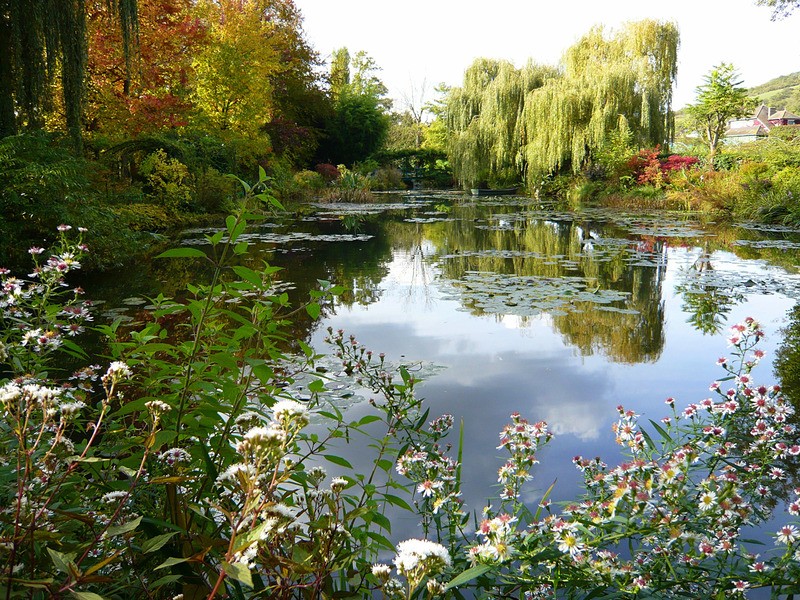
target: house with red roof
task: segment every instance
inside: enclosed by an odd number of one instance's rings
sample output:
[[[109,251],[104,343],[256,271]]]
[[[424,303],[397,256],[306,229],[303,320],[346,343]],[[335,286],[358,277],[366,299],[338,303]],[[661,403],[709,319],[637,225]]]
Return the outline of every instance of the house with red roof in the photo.
[[[778,110],[762,104],[755,112],[753,116],[729,121],[725,137],[727,143],[739,143],[752,141],[767,136],[773,127],[786,126],[795,126],[800,125],[800,117],[784,109]]]

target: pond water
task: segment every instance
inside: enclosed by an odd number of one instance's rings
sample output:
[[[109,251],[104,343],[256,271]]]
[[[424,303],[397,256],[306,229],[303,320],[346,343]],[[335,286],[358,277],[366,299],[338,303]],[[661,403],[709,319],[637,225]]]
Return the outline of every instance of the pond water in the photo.
[[[617,210],[561,211],[531,198],[471,198],[456,193],[380,195],[374,205],[311,205],[298,216],[277,218],[254,228],[249,235],[253,262],[263,260],[286,268],[282,276],[300,299],[319,278],[346,286],[349,290],[324,311],[320,324],[304,323],[298,333],[323,352],[325,328],[343,329],[376,353],[384,352],[390,361],[412,365],[426,379],[418,389],[434,415],[450,413],[465,425],[464,496],[468,509],[479,511],[496,492],[497,470],[504,460],[497,449],[498,434],[515,410],[532,421],[546,420],[556,437],[543,451],[525,499],[534,503],[555,480],[554,501],[575,498],[579,477],[571,462],[574,455],[600,456],[612,464],[619,456],[611,431],[620,404],[656,421],[669,413],[663,400],[674,396],[679,406],[708,397],[708,385],[722,373],[714,361],[726,352],[726,328],[750,315],[760,319],[768,336],[764,345],[769,357],[755,373],[757,380],[773,383],[772,360],[793,338],[792,310],[800,297],[800,230],[704,224],[677,213],[626,214]],[[151,271],[140,270],[86,284],[90,295],[106,299],[105,315],[122,315],[161,289],[171,294],[197,275],[189,261],[156,261]],[[345,400],[355,416],[369,409],[365,398],[356,395]],[[201,244],[206,230],[187,232],[184,244]],[[408,534],[420,534],[410,522],[397,526]]]

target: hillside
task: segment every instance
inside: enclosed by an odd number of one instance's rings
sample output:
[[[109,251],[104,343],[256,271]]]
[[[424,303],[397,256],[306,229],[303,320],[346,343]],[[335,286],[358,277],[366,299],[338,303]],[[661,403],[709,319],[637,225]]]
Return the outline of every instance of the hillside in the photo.
[[[790,74],[778,77],[758,86],[753,87],[748,90],[749,95],[770,106],[779,109],[786,108],[792,112],[800,114],[800,71]]]

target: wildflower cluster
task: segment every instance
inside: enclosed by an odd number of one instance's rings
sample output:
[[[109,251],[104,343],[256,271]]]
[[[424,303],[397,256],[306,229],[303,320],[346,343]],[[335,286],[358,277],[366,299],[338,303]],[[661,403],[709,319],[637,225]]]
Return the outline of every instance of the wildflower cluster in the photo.
[[[216,482],[226,496],[234,499],[234,504],[239,508],[249,505],[256,507],[259,511],[274,500],[272,496],[277,483],[281,482],[291,474],[291,469],[286,469],[286,464],[284,460],[293,449],[298,434],[309,421],[308,410],[306,406],[294,400],[282,400],[273,405],[272,418],[266,425],[253,426],[243,433],[235,447],[242,461],[230,466],[217,477]],[[236,531],[245,520],[254,518],[250,511],[238,512],[230,512],[232,530]]]
[[[509,451],[510,457],[498,472],[498,482],[502,485],[501,497],[503,501],[517,501],[523,484],[532,478],[531,471],[534,465],[539,463],[536,456],[539,447],[549,442],[552,437],[545,422],[530,423],[518,413],[511,414],[512,422],[506,426],[500,434],[500,443],[497,449],[503,449]]]
[[[414,593],[424,580],[428,578],[426,585],[429,597],[443,594],[445,590],[445,585],[433,578],[451,567],[452,563],[450,555],[445,547],[437,543],[423,539],[410,539],[399,543],[393,563],[398,575],[406,579],[406,587],[404,591],[401,583],[395,579],[391,579],[391,568],[384,564],[377,564],[372,566],[372,574],[377,579],[385,597],[394,598],[412,598]]]
[[[747,588],[793,579],[798,569],[796,546],[799,530],[789,524],[776,533],[776,544],[786,545],[786,554],[776,561],[783,566],[783,579],[746,549],[742,536],[746,529],[766,520],[787,477],[787,461],[797,454],[795,427],[788,421],[794,410],[781,395],[778,386],[757,386],[749,373],[764,355],[755,345],[764,336],[758,323],[751,318],[733,327],[729,338],[735,358],[718,360],[727,375],[710,387],[715,396],[678,410],[673,399],[666,400],[674,414],[651,426],[659,435],[658,442],[639,425],[639,415],[619,406],[619,420],[612,426],[617,441],[629,455],[627,460],[611,468],[600,460],[575,457],[574,462],[585,478],[586,493],[580,501],[566,506],[561,512],[537,519],[517,539],[504,533],[503,543],[519,543],[520,551],[515,554],[526,585],[549,585],[555,572],[563,580],[579,582],[582,587],[633,595],[645,589],[662,596],[681,595],[708,597],[724,592],[739,593]],[[486,541],[470,550],[475,561],[490,562],[495,559],[487,548],[493,528],[491,519],[479,533]],[[625,540],[629,557],[620,557],[618,543]],[[541,548],[558,549],[556,555],[541,555]],[[789,503],[789,512],[796,515],[800,502]]]
[[[34,267],[25,280],[12,276],[8,269],[0,268],[0,363],[12,357],[18,361],[24,361],[23,366],[29,373],[43,369],[48,355],[65,345],[65,341],[82,333],[86,323],[92,321],[91,302],[81,300],[82,288],[69,288],[65,278],[70,272],[81,268],[80,261],[88,249],[82,241],[84,228],[78,228],[78,239],[73,241],[68,233],[73,227],[61,224],[58,228],[58,241],[44,262],[40,257],[46,255],[43,248],[33,247],[28,250],[34,261]],[[75,346],[67,343],[71,350]]]
[[[514,551],[514,545],[518,539],[518,533],[514,525],[518,518],[506,513],[501,513],[494,517],[490,517],[490,508],[485,509],[486,516],[481,522],[476,534],[484,541],[479,544],[470,547],[467,552],[470,562],[473,566],[478,563],[486,564],[501,563],[511,557]]]
[[[438,514],[446,515],[449,522],[459,522],[464,515],[461,502],[460,483],[458,479],[458,463],[448,456],[436,440],[419,450],[409,449],[397,461],[395,466],[397,473],[409,479],[415,486],[415,501],[418,511],[423,517],[423,527],[427,529]],[[452,415],[444,415],[431,422],[428,427],[434,441],[440,436],[446,435],[452,425]]]
[[[401,431],[409,442],[406,452],[397,458],[395,466],[397,473],[407,478],[413,483],[415,492],[414,504],[422,519],[423,530],[427,532],[435,522],[438,527],[449,528],[453,533],[466,516],[462,508],[459,476],[459,463],[446,454],[452,449],[442,442],[454,425],[453,416],[446,414],[429,421],[427,430],[423,429],[425,416],[419,414],[420,400],[414,396],[414,379],[405,367],[398,368],[403,383],[395,383],[383,354],[378,354],[376,359],[372,352],[360,345],[352,335],[346,338],[341,330],[335,332],[329,328],[327,341],[336,348],[336,356],[341,360],[344,371],[355,377],[357,383],[368,386],[381,394],[383,400],[380,404],[373,399],[370,403],[384,411],[390,432],[398,439]]]
[[[110,405],[119,395],[113,386],[106,389],[96,406],[90,400],[93,391],[91,383],[100,377],[92,368],[85,368],[71,378],[82,381],[80,388],[69,381],[60,386],[52,382],[20,377],[0,385],[0,416],[7,427],[6,443],[0,450],[0,465],[8,482],[0,494],[0,560],[5,566],[0,574],[4,580],[23,575],[33,581],[44,573],[41,562],[30,559],[46,551],[40,541],[43,532],[60,540],[61,548],[74,544],[77,550],[70,555],[78,574],[80,563],[106,553],[112,554],[122,542],[113,528],[122,533],[129,531],[124,524],[138,518],[127,509],[127,502],[142,473],[142,467],[128,470],[129,478],[124,488],[109,492],[108,473],[100,475],[83,470],[82,465],[94,461],[98,438]],[[90,515],[90,520],[65,524],[59,507],[68,501],[75,512]],[[74,572],[64,585],[67,590],[77,582]],[[47,547],[51,557],[55,550]]]

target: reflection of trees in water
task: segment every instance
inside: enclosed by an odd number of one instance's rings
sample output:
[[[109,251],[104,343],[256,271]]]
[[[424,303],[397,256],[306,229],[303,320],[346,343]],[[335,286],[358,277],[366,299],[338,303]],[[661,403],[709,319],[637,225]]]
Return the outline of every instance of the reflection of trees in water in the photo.
[[[429,258],[426,254],[426,242],[425,231],[421,223],[389,223],[386,227],[386,234],[391,240],[395,252],[403,252],[405,260],[405,267],[409,270],[409,274],[404,301],[409,304],[414,300],[417,293],[421,293],[425,307],[430,307],[433,302],[430,286],[431,278]]]
[[[714,267],[711,261],[711,255],[707,242],[701,254],[690,267],[682,271],[682,281],[676,285],[676,290],[681,296],[683,300],[682,308],[689,316],[687,321],[696,329],[705,334],[715,334],[720,332],[733,306],[743,300],[743,295],[732,289],[720,286],[712,275]]]
[[[652,248],[657,256],[656,266],[627,265],[623,259],[629,250],[623,248],[615,254],[610,261],[593,260],[591,254],[585,254],[581,266],[587,276],[595,277],[600,287],[631,293],[624,307],[638,312],[634,313],[610,312],[592,303],[580,303],[572,314],[554,317],[554,323],[567,341],[578,348],[585,356],[601,351],[614,361],[628,363],[651,362],[658,359],[664,347],[664,303],[661,297],[661,286],[666,270],[666,256],[663,243],[657,241]]]
[[[775,371],[778,376],[784,395],[791,403],[797,412],[794,420],[800,425],[800,304],[796,304],[788,313],[788,323],[781,331],[783,337],[782,344],[777,350],[774,365]]]
[[[664,343],[664,305],[661,299],[661,285],[665,272],[665,256],[663,242],[652,242],[646,254],[654,259],[650,265],[630,265],[632,252],[642,250],[618,241],[626,236],[607,225],[523,218],[513,214],[496,214],[487,222],[478,211],[467,209],[460,219],[430,225],[431,237],[439,247],[439,253],[448,257],[440,261],[443,277],[458,281],[469,271],[489,272],[512,275],[555,278],[579,276],[586,279],[587,289],[612,290],[630,294],[624,304],[625,313],[610,311],[601,304],[590,302],[574,302],[568,314],[553,313],[553,322],[568,342],[585,354],[602,351],[614,360],[629,363],[655,360],[661,353]],[[602,237],[617,238],[613,244],[602,244]],[[476,314],[484,314],[483,310],[474,306],[467,306]],[[527,317],[520,317],[524,325]]]
[[[364,217],[355,221],[341,220],[312,223],[306,226],[312,228],[312,233],[335,234],[350,232],[356,227],[358,233],[373,236],[368,241],[316,242],[310,249],[274,255],[271,260],[285,269],[287,276],[296,286],[298,298],[307,297],[308,291],[317,286],[317,280],[324,280],[346,288],[336,303],[347,306],[357,304],[366,306],[379,300],[381,293],[380,284],[387,275],[392,256],[392,248],[381,223],[372,217]],[[311,244],[300,241],[299,246],[306,248]]]

